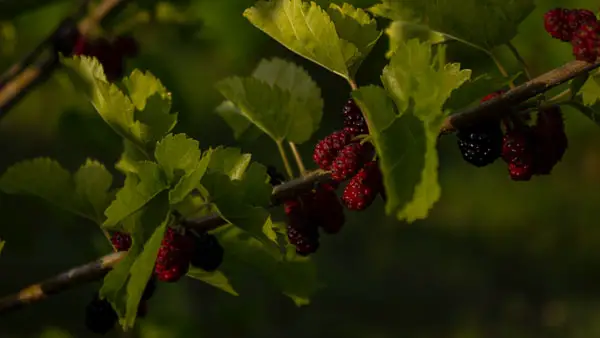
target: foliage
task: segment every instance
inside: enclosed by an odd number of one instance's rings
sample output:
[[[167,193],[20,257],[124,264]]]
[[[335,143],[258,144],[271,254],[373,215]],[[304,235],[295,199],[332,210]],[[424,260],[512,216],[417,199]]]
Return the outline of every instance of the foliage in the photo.
[[[100,292],[101,297],[109,300],[118,314],[121,325],[126,331],[134,327],[143,291],[152,273],[164,233],[169,227],[180,228],[179,215],[188,219],[210,215],[221,217],[223,225],[211,230],[226,250],[223,266],[211,273],[191,266],[188,276],[235,296],[243,294],[238,277],[240,272],[255,271],[266,284],[288,297],[298,306],[309,304],[313,295],[322,287],[313,260],[296,254],[278,214],[266,166],[256,161],[257,157],[239,147],[201,146],[202,141],[177,130],[182,107],[157,77],[150,72],[136,69],[115,84],[107,81],[102,64],[93,57],[76,56],[60,59],[71,84],[85,96],[98,115],[122,142],[122,152],[112,171],[98,160],[90,157],[75,169],[53,158],[42,157],[15,163],[0,176],[0,190],[5,193],[33,196],[93,222],[105,233],[120,231],[131,235],[133,243],[126,256],[105,276]],[[384,0],[366,10],[347,3],[321,7],[318,3],[299,0],[260,0],[242,13],[249,23],[292,52],[325,70],[344,78],[351,87],[350,95],[361,109],[369,127],[369,136],[363,140],[374,145],[385,188],[385,213],[398,221],[410,223],[427,218],[442,195],[440,180],[439,130],[446,119],[459,110],[477,102],[492,91],[518,81],[522,73],[503,76],[472,70],[468,62],[458,62],[448,50],[454,40],[478,50],[497,61],[496,50],[514,40],[521,24],[534,10],[533,1],[429,1]],[[318,78],[299,62],[269,56],[260,60],[250,75],[225,77],[213,85],[222,101],[215,111],[227,124],[240,145],[253,142],[264,133],[281,148],[282,144],[310,144],[321,127],[328,98]],[[597,71],[571,80],[566,94],[545,101],[575,107],[595,123],[600,125],[600,84]],[[357,75],[385,31],[388,42],[385,65],[378,73],[380,84],[357,85]],[[165,11],[173,21],[185,21],[196,16]],[[18,15],[24,11],[21,5],[13,5],[1,14]],[[140,7],[153,9],[159,4],[155,1],[143,1]],[[375,17],[386,19],[387,29],[381,29]],[[0,239],[0,252],[5,244]]]

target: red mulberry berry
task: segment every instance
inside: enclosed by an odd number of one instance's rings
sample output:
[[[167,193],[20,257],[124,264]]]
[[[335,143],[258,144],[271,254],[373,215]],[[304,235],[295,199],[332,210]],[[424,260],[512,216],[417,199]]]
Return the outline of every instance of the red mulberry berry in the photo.
[[[204,233],[197,236],[199,237],[194,236],[194,251],[193,251],[190,263],[194,266],[209,272],[215,271],[222,263],[224,255],[224,250],[215,236],[211,234]]]
[[[598,57],[600,49],[600,39],[597,34],[598,26],[597,24],[592,25],[586,24],[580,27],[574,34],[571,42],[573,49],[573,54],[577,60],[585,61],[591,63],[595,62]]]
[[[502,157],[509,166],[509,171],[510,175],[513,180],[524,181],[529,180],[535,172],[534,159],[535,161],[535,149],[534,136],[531,129],[528,126],[521,129],[508,132],[504,137],[503,142]]]
[[[555,105],[539,111],[537,121],[534,130],[536,141],[536,175],[545,175],[549,174],[555,165],[560,162],[568,146],[568,140],[564,130],[564,123],[560,107]]]
[[[329,184],[320,184],[314,192],[303,199],[303,201],[310,219],[310,220],[314,222],[328,234],[334,234],[339,232],[345,223],[345,217],[343,207],[337,195],[333,186]]]
[[[91,332],[99,334],[106,334],[115,326],[118,320],[118,315],[107,300],[103,299],[100,299],[98,293],[95,293],[93,300],[86,306],[85,315],[85,325]]]
[[[345,180],[357,173],[360,168],[368,161],[372,159],[374,149],[370,143],[351,143],[343,148],[337,155],[331,166],[331,175],[334,180],[340,182]]]
[[[321,169],[325,170],[329,170],[333,161],[340,150],[348,144],[351,140],[351,135],[343,131],[336,131],[325,138],[318,143],[315,147],[313,154],[313,160]]]
[[[285,210],[288,217],[287,230],[287,235],[290,243],[296,247],[296,252],[300,255],[307,256],[317,251],[319,247],[319,235],[317,225],[311,222],[301,204],[299,201],[287,201],[285,204]]]
[[[365,119],[360,109],[356,104],[352,98],[346,104],[343,109],[343,120],[344,130],[348,133],[353,136],[369,133],[367,124]]]
[[[555,8],[545,13],[544,18],[544,28],[553,38],[561,40],[566,42],[570,41],[573,31],[569,26],[569,23],[567,19],[567,15],[569,14],[569,10],[561,8]]]
[[[576,32],[578,29],[584,25],[597,25],[597,19],[595,14],[591,11],[584,9],[574,9],[572,10],[564,10],[565,15],[565,19],[568,27],[568,30],[572,33]]]
[[[366,164],[350,181],[344,190],[342,199],[346,207],[351,210],[363,210],[370,206],[377,195],[382,189],[382,177],[376,162],[373,161]]]
[[[130,235],[125,233],[120,232],[116,232],[112,234],[111,239],[112,244],[118,252],[119,251],[128,251],[130,248],[132,244],[132,239]]]
[[[192,249],[193,242],[191,237],[177,232],[171,228],[168,228],[162,241],[158,254],[155,266],[155,273],[158,279],[164,282],[174,282],[178,280],[188,272]]]

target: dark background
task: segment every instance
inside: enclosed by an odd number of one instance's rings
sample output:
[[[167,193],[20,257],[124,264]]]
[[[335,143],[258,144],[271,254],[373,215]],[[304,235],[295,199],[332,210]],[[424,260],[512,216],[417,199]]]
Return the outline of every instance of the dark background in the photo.
[[[150,304],[150,314],[133,333],[114,333],[113,337],[362,337],[366,338],[411,337],[469,338],[482,337],[559,337],[586,338],[600,336],[600,229],[597,218],[600,199],[600,138],[597,126],[576,111],[565,110],[570,148],[550,177],[538,177],[530,182],[512,182],[502,161],[480,170],[461,161],[454,136],[443,137],[440,145],[442,198],[433,209],[429,219],[409,225],[385,217],[381,200],[365,212],[352,214],[340,235],[326,237],[315,259],[326,288],[316,294],[311,305],[300,308],[250,274],[244,284],[235,285],[241,295],[237,298],[189,278],[173,285],[162,284]],[[202,147],[237,144],[228,126],[213,111],[223,98],[212,88],[215,82],[229,75],[248,75],[262,57],[281,56],[299,63],[309,71],[322,89],[326,105],[322,126],[312,140],[300,146],[311,169],[310,154],[316,141],[340,126],[340,110],[350,91],[345,81],[292,54],[249,24],[240,13],[254,2],[241,0],[195,1],[185,13],[202,24],[139,23],[130,25],[141,46],[141,55],[128,63],[128,68],[150,69],[171,90],[180,119],[176,132],[185,132],[201,141]],[[112,166],[120,154],[121,141],[95,114],[91,106],[70,85],[64,73],[58,72],[46,83],[34,91],[0,121],[0,171],[21,159],[50,155],[72,170],[90,156]],[[107,253],[111,249],[95,225],[28,197],[0,195],[0,236],[7,241],[0,259],[0,295],[11,293],[24,286]],[[0,337],[90,337],[83,327],[83,308],[100,284],[93,283],[0,317]],[[520,27],[520,35],[513,41],[537,75],[572,59],[569,45],[550,38],[543,30],[542,14],[553,6],[584,7],[596,10],[596,1],[544,1]],[[39,42],[73,6],[72,2],[54,2],[0,25],[0,69],[5,69]],[[377,83],[388,42],[384,36],[358,75],[359,84]],[[263,163],[282,167],[275,146],[265,135],[256,142],[240,145]],[[493,70],[488,59],[462,47],[463,67]],[[497,50],[511,72],[519,70],[504,47]],[[365,0],[351,2],[364,7],[374,2]]]

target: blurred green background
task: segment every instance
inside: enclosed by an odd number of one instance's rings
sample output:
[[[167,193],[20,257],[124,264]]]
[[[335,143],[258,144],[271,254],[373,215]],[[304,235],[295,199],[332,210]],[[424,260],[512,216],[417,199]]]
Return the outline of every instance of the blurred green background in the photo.
[[[600,135],[596,125],[576,111],[565,110],[570,148],[550,177],[538,177],[529,182],[512,182],[501,160],[481,170],[462,162],[454,136],[443,137],[440,144],[442,197],[427,220],[408,225],[385,217],[381,200],[365,212],[351,214],[341,234],[324,237],[320,251],[315,256],[321,280],[327,285],[308,306],[300,308],[249,273],[237,287],[241,296],[235,297],[197,281],[187,279],[172,285],[163,283],[151,301],[149,315],[134,332],[107,335],[114,337],[344,337],[348,338],[425,337],[473,338],[478,337],[558,337],[587,338],[600,336],[600,229],[598,219],[600,200]],[[312,145],[341,124],[341,109],[350,92],[345,81],[294,55],[249,24],[240,14],[254,2],[249,0],[193,0],[185,8],[186,23],[140,22],[115,18],[118,29],[129,30],[141,44],[141,55],[128,62],[128,69],[149,69],[171,90],[180,119],[176,132],[185,132],[199,140],[202,146],[237,145],[229,128],[213,110],[223,100],[212,85],[224,76],[249,74],[262,57],[280,56],[301,64],[321,86],[326,103],[322,126],[311,141],[299,146],[309,166]],[[0,121],[0,172],[19,160],[40,156],[52,156],[72,170],[90,156],[112,166],[121,152],[120,139],[96,116],[91,106],[77,93],[60,71],[34,91]],[[0,237],[8,241],[0,258],[0,296],[10,292],[107,253],[110,248],[95,225],[29,197],[0,195]],[[0,317],[0,337],[88,337],[83,322],[85,305],[100,284],[95,282]],[[0,25],[0,69],[6,69],[34,46],[76,5],[70,2],[55,2],[27,12]],[[542,14],[554,6],[596,8],[596,1],[539,1],[533,14],[520,26],[520,35],[513,41],[537,75],[572,59],[569,45],[550,38],[543,30]],[[384,36],[358,74],[358,84],[377,83],[388,42]],[[239,145],[261,162],[283,168],[273,143],[264,136],[256,142]],[[463,47],[459,59],[466,68],[491,69],[489,59]],[[515,73],[519,68],[504,48],[497,49],[505,65]],[[365,7],[375,2],[366,0],[349,2]]]

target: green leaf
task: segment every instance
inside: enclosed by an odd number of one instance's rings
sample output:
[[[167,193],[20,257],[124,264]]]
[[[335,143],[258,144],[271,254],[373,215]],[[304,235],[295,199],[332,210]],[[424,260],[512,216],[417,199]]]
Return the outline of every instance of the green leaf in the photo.
[[[129,93],[130,98],[137,110],[134,117],[145,126],[143,139],[149,142],[154,141],[158,141],[173,129],[177,123],[178,113],[170,114],[172,102],[171,95],[159,80],[154,76],[148,72],[144,73],[137,69],[135,69],[130,76],[123,79],[123,82]]]
[[[141,136],[140,124],[135,122],[134,117],[134,106],[130,99],[115,85],[107,82],[102,66],[96,58],[92,58],[85,56],[75,56],[68,59],[63,58],[62,61],[76,86],[83,89],[87,94],[93,106],[99,114],[110,127],[122,137],[130,140],[135,144],[141,145],[143,142]]]
[[[583,85],[580,89],[578,97],[581,97],[582,103],[587,106],[595,105],[600,99],[600,74],[596,73],[591,75]]]
[[[104,222],[104,212],[114,196],[109,192],[113,179],[109,171],[100,163],[91,159],[87,159],[84,165],[82,165],[74,175],[75,186],[77,194],[82,201],[86,201],[89,205],[91,210],[87,213],[94,215],[98,223]]]
[[[289,257],[282,256],[280,252],[254,238],[242,229],[230,226],[219,228],[215,233],[225,251],[225,255],[222,267],[224,271],[238,270],[244,267],[249,267],[258,272],[264,280],[280,290],[284,294],[292,299],[298,306],[308,304],[310,298],[321,286],[318,282],[315,265],[311,259],[298,256],[291,250]]]
[[[107,82],[102,66],[97,59],[84,56],[75,56],[71,58],[63,58],[62,63],[66,66],[67,72],[77,87],[85,91],[95,109],[110,127],[122,137],[128,140],[143,153],[151,149],[156,141],[160,139],[174,128],[177,118],[177,114],[170,114],[171,102],[171,97],[159,80],[150,74],[136,70],[128,77],[124,79],[124,85],[128,91],[127,96],[116,85]]]
[[[460,87],[453,91],[449,99],[445,103],[443,108],[455,110],[466,108],[465,107],[474,103],[478,104],[483,97],[497,90],[507,87],[509,83],[515,80],[522,74],[518,73],[509,78],[491,76],[487,74],[483,74],[473,79],[468,80]]]
[[[409,40],[413,38],[418,38],[423,41],[427,41],[433,43],[440,43],[448,39],[438,32],[433,31],[428,27],[420,25],[416,25],[403,21],[392,21],[385,31],[389,41],[389,48],[387,53],[386,51],[386,58],[390,58],[397,49],[399,44],[403,41]]]
[[[565,103],[574,108],[583,114],[587,117],[593,122],[598,125],[600,125],[600,102],[594,104],[588,105],[584,104],[579,100],[572,100]]]
[[[0,239],[0,253],[1,253],[4,247],[6,242],[5,241]]]
[[[233,224],[244,229],[261,241],[271,244],[275,242],[275,236],[265,224],[270,223],[270,214],[265,208],[269,206],[272,192],[272,188],[269,183],[269,177],[264,166],[257,163],[251,163],[251,154],[242,154],[240,150],[235,148],[217,148],[212,153],[208,171],[201,180],[202,187],[209,193],[209,200],[224,219]]]
[[[324,102],[321,97],[321,91],[317,84],[312,79],[306,70],[296,64],[277,58],[270,59],[272,60],[263,59],[254,71],[252,76],[267,83],[272,86],[276,86],[290,93],[290,109],[280,113],[288,116],[290,126],[285,137],[290,141],[299,144],[307,141],[318,128],[322,118]]]
[[[94,214],[86,214],[84,206],[81,200],[75,196],[77,196],[71,173],[70,173],[57,162],[49,158],[38,158],[30,160],[22,161],[8,168],[0,178],[0,190],[8,194],[30,195],[35,196],[63,209],[68,211],[90,219],[95,220]]]
[[[156,227],[151,236],[145,243],[142,251],[131,267],[130,272],[130,278],[126,286],[127,295],[126,314],[122,324],[123,329],[133,328],[137,314],[140,301],[144,290],[153,272],[155,263],[159,249],[170,219],[167,206],[169,205],[164,204],[165,209],[159,210],[155,210],[151,213],[153,217],[148,221],[154,221],[159,220],[160,224]],[[160,220],[159,213],[163,213],[163,218],[162,223]]]
[[[126,311],[127,301],[126,286],[130,276],[130,269],[140,253],[142,244],[134,240],[134,242],[128,252],[126,257],[122,260],[104,277],[103,284],[99,292],[101,299],[105,299],[109,301],[119,316],[121,318],[125,317]]]
[[[590,77],[590,73],[585,73],[576,77],[572,80],[571,80],[569,84],[569,88],[571,91],[571,98],[576,98],[580,91],[587,82]]]
[[[595,72],[591,73],[578,92],[576,91],[572,91],[573,98],[569,101],[567,101],[567,104],[573,107],[592,120],[596,124],[600,125],[600,72]]]
[[[514,0],[508,1],[486,0],[423,0],[419,1],[407,0],[382,0],[380,4],[375,5],[369,9],[373,14],[395,20],[418,24],[425,24],[433,30],[439,32],[448,37],[456,39],[480,49],[489,51],[494,47],[511,41],[517,34],[519,24],[535,9],[534,0]]]
[[[292,51],[318,64],[347,79],[352,78],[346,61],[351,59],[358,51],[357,47],[350,43],[344,43],[339,37],[334,24],[327,13],[314,2],[304,2],[300,0],[281,0],[267,1],[261,0],[256,3],[254,7],[249,8],[244,11],[244,15],[252,24],[277,41]]]
[[[173,205],[177,204],[183,201],[198,185],[207,170],[211,158],[212,152],[211,148],[210,150],[204,152],[202,157],[200,161],[196,164],[193,170],[182,177],[177,183],[169,192],[169,196],[170,204]]]
[[[382,34],[382,32],[378,30],[376,21],[370,17],[368,13],[361,9],[358,9],[345,2],[341,7],[336,4],[330,4],[328,13],[334,23],[337,32],[343,44],[351,43],[358,51],[347,56],[351,57],[345,62],[350,68],[350,72],[353,77],[363,60],[367,57]],[[348,47],[348,50],[353,50],[353,47]]]
[[[444,60],[443,49],[438,52],[437,59],[431,59],[431,46],[426,43],[420,43],[416,40],[411,40],[403,46],[404,53],[396,53],[383,71],[382,80],[395,105],[396,111],[385,90],[376,86],[363,87],[353,93],[354,98],[368,120],[370,133],[376,146],[387,196],[386,213],[396,215],[398,219],[410,222],[427,217],[429,211],[441,195],[437,177],[438,159],[436,144],[438,134],[447,113],[441,108],[452,92],[470,78],[470,70],[460,70],[459,64],[440,64],[439,60]]]
[[[230,126],[234,133],[234,138],[239,141],[244,142],[250,142],[255,140],[264,133],[242,114],[242,112],[229,100],[224,100],[215,110],[218,115]]]
[[[295,64],[276,58],[269,60],[264,59],[259,64],[250,78],[231,77],[220,81],[216,86],[223,96],[234,105],[241,116],[233,115],[238,117],[233,128],[240,128],[238,134],[243,132],[249,127],[241,122],[237,122],[242,117],[257,127],[278,143],[285,139],[298,144],[308,141],[321,122],[323,106],[320,89],[305,70]]]
[[[209,164],[210,171],[224,174],[233,180],[237,180],[241,179],[244,173],[250,164],[252,155],[250,154],[242,154],[240,148],[225,147],[219,146],[212,152]]]
[[[190,266],[189,273],[188,271],[187,276],[204,282],[230,294],[236,296],[240,295],[236,292],[226,276],[220,271],[208,272],[196,267]]]
[[[188,137],[184,134],[167,134],[157,145],[155,149],[155,157],[158,163],[164,171],[169,182],[174,182],[176,174],[176,171],[183,171],[183,174],[188,174],[196,168],[200,159],[201,152],[199,148],[199,142]]]
[[[133,173],[137,174],[139,171],[139,163],[143,163],[146,159],[146,155],[134,144],[130,141],[126,139],[123,140],[124,149],[119,161],[115,164],[115,168],[125,174]]]
[[[237,106],[244,116],[275,141],[282,141],[286,136],[290,127],[290,120],[285,112],[291,109],[296,109],[290,105],[291,99],[291,94],[276,86],[271,86],[264,82],[255,78],[231,77],[217,82],[216,87],[219,91],[226,99],[231,101]]]
[[[161,169],[155,162],[139,162],[139,171],[138,175],[132,174],[127,175],[125,181],[124,186],[117,192],[115,200],[111,204],[105,211],[106,219],[102,226],[108,228],[116,226],[122,220],[139,210],[163,190],[167,189],[168,186],[163,177]]]

